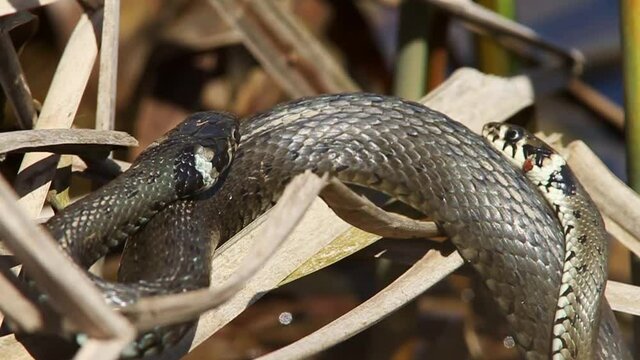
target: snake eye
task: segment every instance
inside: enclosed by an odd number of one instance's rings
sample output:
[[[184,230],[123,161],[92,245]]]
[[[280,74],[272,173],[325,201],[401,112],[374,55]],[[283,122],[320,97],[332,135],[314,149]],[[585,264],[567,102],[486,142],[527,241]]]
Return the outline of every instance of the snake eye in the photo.
[[[524,133],[521,129],[516,128],[512,128],[506,131],[504,136],[506,141],[510,142],[514,142],[519,140],[523,137]]]

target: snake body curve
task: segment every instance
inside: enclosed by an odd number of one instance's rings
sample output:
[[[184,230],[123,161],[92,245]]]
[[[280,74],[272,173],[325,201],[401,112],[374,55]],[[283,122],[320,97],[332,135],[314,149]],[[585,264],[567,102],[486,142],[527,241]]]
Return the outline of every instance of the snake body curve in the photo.
[[[590,359],[594,358],[600,319],[601,302],[606,281],[607,265],[607,234],[604,228],[604,223],[596,206],[569,168],[565,160],[548,145],[521,127],[509,124],[491,123],[484,126],[483,135],[536,185],[552,207],[561,223],[565,237],[565,252],[562,279],[554,321],[552,347],[552,359]]]
[[[243,140],[224,181],[215,193],[171,204],[154,218],[128,243],[124,253],[120,276],[124,282],[149,281],[159,277],[180,283],[185,272],[167,268],[157,259],[170,257],[157,242],[166,231],[185,240],[208,235],[224,242],[275,203],[287,182],[295,175],[309,169],[317,173],[330,173],[343,181],[379,190],[401,200],[438,221],[466,260],[479,272],[511,325],[517,343],[528,358],[547,359],[564,255],[564,240],[561,229],[548,205],[535,188],[483,139],[460,124],[419,104],[373,94],[322,95],[285,104],[245,121],[241,126]],[[167,219],[177,219],[187,210],[193,223],[208,225],[199,229],[185,223],[169,228]],[[178,245],[184,242],[174,238],[171,242]],[[143,263],[145,271],[138,270]]]
[[[127,241],[119,273],[121,284],[101,285],[107,298],[114,304],[125,305],[144,295],[191,290],[208,285],[212,252],[219,243],[227,240],[274,204],[291,177],[310,169],[318,174],[329,173],[342,181],[378,190],[398,199],[424,213],[439,223],[462,255],[478,272],[510,324],[515,341],[527,359],[549,359],[555,317],[565,260],[564,233],[550,206],[528,180],[482,138],[444,115],[419,104],[395,98],[371,94],[339,94],[303,99],[278,106],[243,122],[239,128],[243,138],[233,162],[218,184],[206,191],[168,203]],[[156,337],[137,349],[140,353],[174,341],[170,332],[159,331]],[[104,245],[91,243],[80,252],[94,253]],[[78,244],[70,243],[68,248],[75,248]]]

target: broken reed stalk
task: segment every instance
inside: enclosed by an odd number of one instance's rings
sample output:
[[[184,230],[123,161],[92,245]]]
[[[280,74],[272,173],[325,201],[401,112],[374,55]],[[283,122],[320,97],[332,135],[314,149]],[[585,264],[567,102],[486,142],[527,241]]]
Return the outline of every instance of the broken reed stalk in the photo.
[[[208,0],[218,12],[241,36],[244,44],[266,70],[291,97],[295,98],[325,93],[352,91],[359,91],[358,87],[350,78],[339,63],[325,50],[320,42],[306,29],[279,3],[273,0],[252,0],[239,2],[234,0]]]
[[[35,125],[35,129],[69,128],[73,121],[92,69],[98,50],[97,37],[100,33],[99,29],[102,21],[102,10],[97,10],[91,13],[83,13],[71,36],[58,65],[38,119]],[[48,153],[28,153],[23,159],[16,182],[18,186],[23,188],[18,192],[26,192],[30,184],[42,184],[28,192],[19,202],[31,217],[37,217],[40,212],[45,200],[51,180],[54,174],[57,157]],[[26,176],[36,168],[40,168],[37,176]]]
[[[81,153],[89,154],[93,151],[104,149],[110,149],[114,147],[129,147],[138,145],[137,140],[126,132],[116,131],[106,131],[87,129],[40,129],[38,130],[25,130],[0,133],[0,154],[15,152],[25,152],[44,151],[61,154]]]
[[[117,79],[118,55],[118,43],[120,11],[120,0],[104,0],[104,19],[102,29],[100,52],[100,66],[98,87],[96,121],[95,128],[98,130],[113,130],[115,126],[116,99]]]

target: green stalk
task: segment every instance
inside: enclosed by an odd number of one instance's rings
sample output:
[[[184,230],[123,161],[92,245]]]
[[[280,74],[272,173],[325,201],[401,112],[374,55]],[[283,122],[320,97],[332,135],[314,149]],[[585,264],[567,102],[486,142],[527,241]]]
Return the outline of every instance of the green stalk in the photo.
[[[625,103],[625,125],[627,160],[628,185],[636,191],[640,193],[640,21],[640,0],[620,0],[620,13],[622,40],[624,81]],[[631,272],[632,284],[640,285],[640,260],[631,253]],[[636,349],[635,354],[640,353],[640,318],[634,317],[634,344]]]
[[[478,37],[476,44],[477,46],[478,65],[479,69],[486,73],[504,76],[512,74],[514,70],[514,62],[508,51],[502,47],[492,39],[488,37]],[[516,11],[514,0],[478,0],[477,2],[482,5],[509,19],[514,19]]]
[[[429,23],[429,12],[428,5],[422,1],[414,0],[404,0],[400,6],[400,18],[398,40],[398,51],[394,83],[394,94],[401,97],[412,100],[416,100],[422,97],[426,92],[428,59],[429,51],[428,43]]]

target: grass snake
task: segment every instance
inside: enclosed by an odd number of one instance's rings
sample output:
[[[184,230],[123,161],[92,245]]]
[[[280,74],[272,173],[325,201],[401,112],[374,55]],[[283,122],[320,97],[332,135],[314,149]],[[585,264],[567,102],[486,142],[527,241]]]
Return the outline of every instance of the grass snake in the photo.
[[[181,195],[175,186],[161,202],[146,210],[142,221],[128,216],[124,226],[111,226],[112,236],[91,237],[61,236],[56,223],[82,235],[87,221],[95,227],[106,229],[113,215],[94,210],[83,200],[75,204],[76,215],[67,215],[72,209],[56,216],[47,226],[76,260],[85,265],[92,263],[109,247],[127,237],[117,283],[97,282],[109,302],[120,307],[134,301],[141,296],[190,290],[209,285],[211,255],[218,244],[227,240],[274,204],[291,177],[310,169],[318,174],[329,173],[346,183],[360,185],[383,192],[422,212],[439,224],[464,258],[480,275],[508,322],[515,340],[523,355],[529,359],[550,359],[554,325],[566,258],[564,231],[551,206],[525,175],[480,136],[442,114],[419,104],[392,97],[360,93],[318,96],[285,103],[240,123],[242,140],[225,173],[222,165],[214,175],[221,174],[217,183],[209,188],[201,181]],[[160,327],[155,333],[145,334],[130,352],[134,355],[152,353],[175,342],[189,325],[183,323],[179,331]],[[624,358],[625,354],[610,310],[604,304],[605,310],[596,352]],[[159,175],[158,164],[165,164],[154,156],[143,154],[132,168],[121,176],[135,182],[149,182],[151,174]],[[101,205],[100,195],[112,200],[130,198],[148,205],[160,190],[147,187],[135,195],[126,187],[112,186],[92,198]],[[234,147],[237,136],[225,144],[221,139],[214,153],[219,155]],[[134,205],[112,202],[113,208],[126,211]],[[169,170],[167,181],[175,181],[173,170]]]

